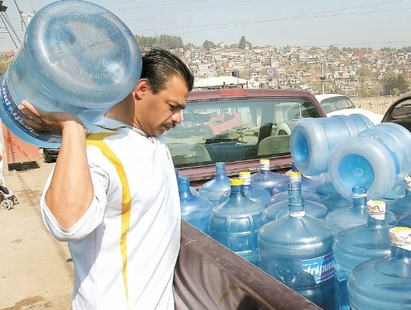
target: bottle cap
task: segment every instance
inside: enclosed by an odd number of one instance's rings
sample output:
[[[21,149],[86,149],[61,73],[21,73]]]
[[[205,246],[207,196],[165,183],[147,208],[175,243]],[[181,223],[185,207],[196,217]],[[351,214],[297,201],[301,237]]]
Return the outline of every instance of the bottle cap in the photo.
[[[241,171],[239,174],[240,177],[250,177],[251,176],[251,172],[249,171]]]
[[[390,243],[391,245],[411,251],[411,228],[407,227],[394,227],[389,230],[389,235]]]
[[[232,186],[236,186],[243,185],[243,180],[240,178],[231,178],[230,181],[230,185]]]

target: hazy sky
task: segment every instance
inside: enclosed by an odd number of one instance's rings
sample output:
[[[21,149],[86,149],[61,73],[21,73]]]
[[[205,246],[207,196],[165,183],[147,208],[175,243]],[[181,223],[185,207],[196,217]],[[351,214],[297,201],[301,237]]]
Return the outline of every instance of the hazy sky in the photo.
[[[154,36],[163,34],[180,36],[185,44],[190,43],[200,46],[206,39],[215,43],[223,42],[228,45],[239,42],[242,35],[254,46],[262,46],[271,45],[276,46],[297,45],[307,48],[314,46],[327,48],[331,45],[339,47],[369,47],[375,49],[383,47],[398,47],[411,46],[411,0],[303,0],[152,0],[96,0],[91,1],[108,9],[125,22],[134,34],[142,36]],[[24,33],[21,29],[21,20],[17,12],[22,10],[26,24],[29,15],[54,1],[44,0],[4,0],[3,5],[7,6],[7,16],[21,42],[23,41]],[[17,49],[4,28],[0,36],[0,50]]]

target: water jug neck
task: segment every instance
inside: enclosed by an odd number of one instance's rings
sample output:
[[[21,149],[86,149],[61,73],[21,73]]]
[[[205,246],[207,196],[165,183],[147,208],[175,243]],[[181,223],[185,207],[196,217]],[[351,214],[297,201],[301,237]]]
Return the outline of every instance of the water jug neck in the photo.
[[[225,167],[225,163],[223,162],[217,162],[216,165],[216,174],[215,178],[218,179],[223,179],[227,178]]]
[[[361,209],[365,210],[366,208],[367,192],[366,187],[360,186],[356,186],[352,188],[352,199],[353,207],[357,209]]]
[[[178,185],[180,198],[188,198],[194,196],[191,192],[190,189],[190,182],[189,177],[185,176],[181,176],[179,177],[178,178]]]
[[[305,216],[304,203],[304,199],[302,194],[301,181],[301,173],[292,171],[289,175],[288,192],[288,202],[289,212],[290,216],[295,217]]]
[[[260,162],[260,172],[264,173],[265,172],[269,172],[270,170],[270,163],[268,159],[261,159]]]
[[[380,226],[385,225],[386,209],[386,204],[384,201],[376,200],[369,200],[366,205],[368,215],[368,219],[367,222],[369,226]]]

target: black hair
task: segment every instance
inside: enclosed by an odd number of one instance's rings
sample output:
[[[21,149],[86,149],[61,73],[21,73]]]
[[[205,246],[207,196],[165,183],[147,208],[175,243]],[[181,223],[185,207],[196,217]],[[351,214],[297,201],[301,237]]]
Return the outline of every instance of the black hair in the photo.
[[[193,75],[187,66],[180,58],[166,50],[158,48],[154,48],[146,53],[142,58],[143,63],[142,68],[141,78],[146,78],[150,82],[152,91],[155,94],[159,92],[165,88],[165,85],[172,76],[178,75],[183,78],[189,91],[193,90],[194,82],[194,77]]]

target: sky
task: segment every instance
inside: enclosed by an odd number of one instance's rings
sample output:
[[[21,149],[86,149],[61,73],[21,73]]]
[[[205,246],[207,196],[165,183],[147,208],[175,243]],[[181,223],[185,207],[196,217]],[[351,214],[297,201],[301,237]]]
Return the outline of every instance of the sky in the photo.
[[[184,44],[190,43],[200,46],[207,40],[216,44],[222,42],[228,45],[239,43],[242,36],[254,46],[300,46],[304,48],[319,47],[327,49],[331,45],[338,47],[365,47],[375,49],[386,47],[398,48],[411,46],[411,0],[257,0],[117,0],[95,0],[90,1],[103,7],[115,14],[126,24],[135,35],[144,36],[158,36],[163,34],[181,37]],[[26,24],[38,10],[54,1],[50,0],[3,0],[3,5],[7,6],[6,16],[15,33],[13,41],[4,27],[4,20],[0,24],[0,51],[15,50],[23,43],[24,33],[21,27],[21,18],[17,12],[21,11]],[[79,0],[61,0],[65,1],[81,1]]]

